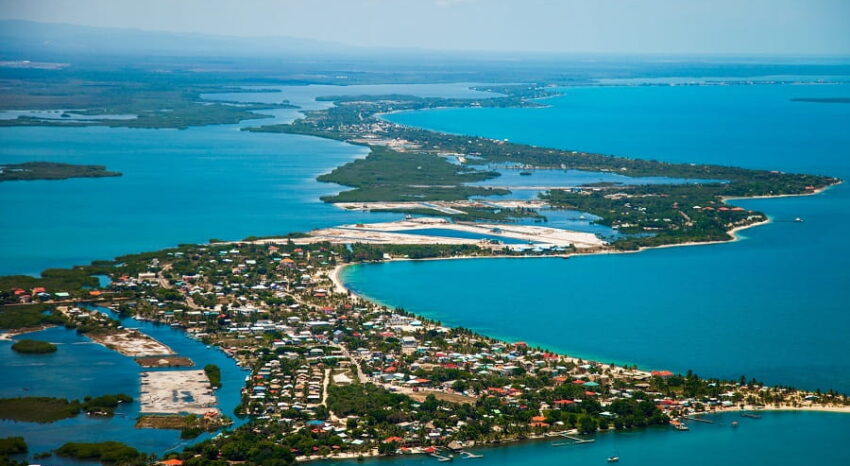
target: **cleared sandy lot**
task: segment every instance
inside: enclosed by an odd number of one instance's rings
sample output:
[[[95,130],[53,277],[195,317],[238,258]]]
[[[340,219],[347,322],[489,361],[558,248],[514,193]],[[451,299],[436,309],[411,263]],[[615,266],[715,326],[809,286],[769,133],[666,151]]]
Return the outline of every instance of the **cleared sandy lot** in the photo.
[[[179,371],[151,371],[141,373],[141,393],[140,400],[142,413],[175,414],[185,413],[202,415],[210,411],[219,412],[215,406],[217,401],[210,384],[209,380],[203,370]]]

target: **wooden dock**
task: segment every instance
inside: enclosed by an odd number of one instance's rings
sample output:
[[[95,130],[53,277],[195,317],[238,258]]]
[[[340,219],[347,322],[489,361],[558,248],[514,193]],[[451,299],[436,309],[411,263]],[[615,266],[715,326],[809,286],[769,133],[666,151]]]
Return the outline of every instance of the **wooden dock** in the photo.
[[[559,433],[558,436],[565,438],[573,442],[556,442],[551,445],[554,446],[568,446],[582,444],[591,443],[595,442],[595,439],[585,439],[578,437],[566,434],[567,433]]]
[[[741,413],[740,416],[742,417],[756,419],[761,419],[761,415],[754,414],[750,413]]]
[[[715,422],[713,421],[693,416],[686,416],[683,418],[692,421],[706,423],[710,424],[714,424]]]

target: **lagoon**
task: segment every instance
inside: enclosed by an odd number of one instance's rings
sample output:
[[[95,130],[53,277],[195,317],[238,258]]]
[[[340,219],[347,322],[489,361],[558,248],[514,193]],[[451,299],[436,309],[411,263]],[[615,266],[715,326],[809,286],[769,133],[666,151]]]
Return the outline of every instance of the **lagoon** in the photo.
[[[51,127],[0,127],[0,163],[39,161],[103,165],[124,175],[120,177],[0,183],[0,274],[36,274],[49,267],[66,267],[130,253],[154,250],[186,243],[205,242],[212,238],[236,240],[251,236],[279,235],[348,223],[389,221],[402,218],[402,214],[349,212],[321,202],[318,197],[339,192],[343,186],[315,181],[317,176],[367,153],[365,148],[335,141],[295,135],[244,132],[241,127],[292,121],[301,115],[298,109],[263,110],[273,118],[245,121],[239,124],[195,127],[184,130],[91,127],[73,128]],[[277,86],[278,92],[217,94],[204,97],[234,101],[272,103],[288,99],[306,109],[323,108],[331,103],[314,101],[320,95],[405,92],[425,96],[479,96],[483,94],[459,83],[427,85],[349,86]]]
[[[192,441],[180,440],[180,431],[152,429],[136,430],[134,425],[140,409],[139,396],[141,371],[158,370],[142,368],[132,359],[92,342],[87,338],[63,327],[55,327],[20,336],[13,339],[33,338],[57,343],[58,352],[44,355],[19,354],[11,350],[12,341],[0,341],[0,371],[7,382],[0,386],[0,397],[45,396],[79,399],[89,395],[125,393],[133,397],[134,403],[119,406],[113,418],[92,418],[83,414],[48,424],[0,421],[0,437],[23,436],[29,446],[30,455],[57,448],[66,442],[98,442],[108,440],[121,441],[144,452],[162,453],[210,437],[207,433]],[[193,359],[196,369],[208,364],[216,364],[222,369],[222,387],[216,392],[219,410],[239,425],[245,421],[232,414],[242,399],[240,393],[249,372],[241,368],[222,351],[190,338],[181,330],[131,318],[120,318],[122,325],[138,329],[172,348],[177,354]],[[48,460],[48,464],[81,464],[64,458],[53,457]],[[104,308],[96,308],[114,318],[119,316]]]

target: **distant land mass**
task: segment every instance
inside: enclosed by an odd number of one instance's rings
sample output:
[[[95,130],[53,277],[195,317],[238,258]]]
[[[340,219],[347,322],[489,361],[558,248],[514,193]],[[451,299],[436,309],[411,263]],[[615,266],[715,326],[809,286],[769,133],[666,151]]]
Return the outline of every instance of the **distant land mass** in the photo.
[[[112,177],[123,175],[119,172],[107,171],[105,166],[99,165],[80,165],[49,162],[24,162],[26,163],[0,165],[0,182],[5,181],[38,180],[59,180],[73,178]]]

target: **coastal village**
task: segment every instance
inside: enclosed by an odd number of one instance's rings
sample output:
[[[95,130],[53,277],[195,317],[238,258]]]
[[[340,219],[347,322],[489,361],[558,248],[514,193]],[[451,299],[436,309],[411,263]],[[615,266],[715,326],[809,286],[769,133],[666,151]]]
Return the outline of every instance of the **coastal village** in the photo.
[[[346,458],[401,454],[426,454],[445,461],[458,456],[474,457],[471,447],[519,440],[550,437],[553,444],[587,443],[597,431],[663,425],[682,430],[705,413],[735,410],[756,418],[760,409],[817,409],[850,411],[850,399],[843,395],[766,386],[754,380],[724,381],[702,379],[691,373],[682,375],[663,370],[652,371],[582,360],[520,343],[495,340],[461,328],[453,328],[362,299],[343,287],[337,275],[345,264],[416,257],[495,256],[492,245],[379,245],[300,241],[296,238],[238,243],[198,245],[127,257],[113,264],[110,284],[101,290],[43,290],[29,295],[46,307],[56,306],[72,325],[87,325],[93,340],[129,356],[173,357],[169,348],[136,331],[120,328],[108,314],[127,315],[183,329],[191,337],[220,348],[250,372],[241,390],[242,402],[235,414],[249,422],[169,458],[197,465],[209,460],[252,461],[244,447],[245,439],[260,436],[276,453],[299,461],[329,457]],[[143,373],[143,414],[174,414],[218,417],[213,390],[203,370],[176,370]],[[4,294],[7,304],[30,302],[14,289]],[[110,311],[92,311],[82,303],[95,300]],[[179,390],[191,396],[173,397]]]

